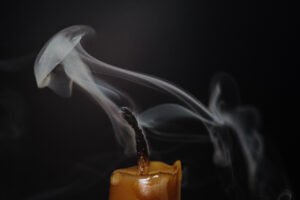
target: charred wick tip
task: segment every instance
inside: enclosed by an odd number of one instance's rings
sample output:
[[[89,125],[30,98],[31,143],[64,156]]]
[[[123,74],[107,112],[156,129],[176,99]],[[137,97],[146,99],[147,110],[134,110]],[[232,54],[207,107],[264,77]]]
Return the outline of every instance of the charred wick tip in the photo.
[[[121,109],[123,117],[132,128],[134,130],[135,134],[136,146],[137,158],[139,173],[140,175],[144,175],[148,173],[149,162],[149,158],[148,147],[146,141],[146,139],[143,133],[141,128],[139,127],[138,122],[132,111],[128,108],[126,107],[122,107]]]

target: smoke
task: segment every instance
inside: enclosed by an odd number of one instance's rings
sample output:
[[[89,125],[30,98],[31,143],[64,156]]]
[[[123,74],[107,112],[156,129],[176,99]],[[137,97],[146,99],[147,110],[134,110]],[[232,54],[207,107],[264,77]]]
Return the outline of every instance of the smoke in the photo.
[[[293,199],[293,195],[291,191],[287,189],[286,189],[281,193],[280,194],[277,199],[278,200],[292,200]]]
[[[45,87],[49,87],[58,94],[66,97],[71,95],[74,83],[83,89],[97,101],[106,112],[110,119],[114,128],[118,141],[125,147],[127,152],[132,152],[134,145],[133,135],[129,130],[120,113],[120,107],[126,106],[136,111],[135,105],[139,103],[133,101],[125,92],[118,87],[117,82],[108,78],[115,78],[124,80],[135,83],[158,90],[171,95],[177,98],[189,108],[203,122],[209,124],[215,124],[217,120],[207,109],[203,104],[179,88],[165,81],[149,76],[115,67],[96,59],[87,53],[83,48],[80,42],[83,36],[95,33],[90,27],[82,26],[73,26],[63,30],[57,34],[43,47],[36,60],[34,70],[37,83],[40,88]],[[149,122],[139,119],[140,123],[146,124]]]
[[[258,131],[259,121],[259,116],[256,110],[251,107],[240,106],[236,83],[229,76],[222,74],[216,77],[212,83],[209,105],[205,106],[197,99],[187,92],[171,83],[155,77],[119,68],[101,61],[90,55],[83,47],[82,42],[87,35],[92,35],[96,32],[92,28],[85,26],[71,26],[54,35],[46,44],[40,52],[35,61],[34,71],[38,87],[48,87],[58,94],[65,97],[71,96],[74,85],[78,86],[91,96],[104,110],[110,119],[118,142],[123,146],[126,153],[133,153],[135,144],[134,136],[127,124],[123,119],[119,109],[124,106],[128,107],[136,113],[140,124],[146,130],[149,137],[154,136],[159,139],[177,142],[207,142],[209,138],[214,148],[214,161],[218,166],[229,167],[233,164],[231,144],[225,138],[230,134],[237,140],[248,171],[248,178],[250,187],[255,190],[259,168],[263,160],[263,141]],[[127,89],[125,84],[132,84],[159,92],[173,99],[177,103],[171,102],[162,103],[141,109],[143,102],[138,101]],[[173,127],[187,121],[192,121],[205,127],[208,135],[190,130],[186,127],[183,131]]]

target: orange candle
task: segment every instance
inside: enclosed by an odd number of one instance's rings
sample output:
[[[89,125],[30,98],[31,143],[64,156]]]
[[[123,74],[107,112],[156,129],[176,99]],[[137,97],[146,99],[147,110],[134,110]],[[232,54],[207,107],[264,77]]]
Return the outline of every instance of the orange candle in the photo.
[[[110,183],[110,187],[109,200],[180,200],[181,196],[181,180],[182,176],[181,167],[181,162],[177,161],[172,165],[168,165],[162,162],[154,161],[149,163],[148,173],[145,175],[141,175],[139,171],[138,166],[131,167],[123,169],[118,169],[114,171],[111,177]]]
[[[127,108],[123,107],[122,110],[123,117],[128,123],[134,131],[135,133],[137,157],[137,166],[131,167],[124,169],[119,169],[114,171],[111,177],[110,184],[110,189],[109,200],[180,200],[181,196],[181,184],[182,174],[180,161],[176,161],[173,165],[169,165],[162,162],[154,161],[150,162],[148,155],[148,148],[145,137],[141,129],[139,128],[138,123],[133,113]]]

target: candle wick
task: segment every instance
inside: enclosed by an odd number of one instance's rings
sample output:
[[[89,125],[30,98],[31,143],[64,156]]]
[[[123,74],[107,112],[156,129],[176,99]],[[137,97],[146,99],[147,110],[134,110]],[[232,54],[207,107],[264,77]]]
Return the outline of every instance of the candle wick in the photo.
[[[145,175],[148,173],[149,163],[149,158],[148,147],[147,145],[145,136],[141,128],[139,127],[138,122],[135,116],[132,111],[131,111],[126,107],[122,107],[121,109],[123,116],[123,117],[128,123],[131,126],[135,133],[136,146],[137,158],[138,169],[139,175]]]

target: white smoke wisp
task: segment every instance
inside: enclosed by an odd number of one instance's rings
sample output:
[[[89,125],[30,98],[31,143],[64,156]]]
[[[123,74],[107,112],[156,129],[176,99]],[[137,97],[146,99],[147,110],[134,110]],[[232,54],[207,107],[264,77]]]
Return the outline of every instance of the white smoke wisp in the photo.
[[[121,106],[127,106],[134,110],[134,105],[131,99],[127,96],[125,91],[121,91],[112,81],[109,82],[104,79],[107,77],[115,77],[163,91],[176,97],[186,104],[189,109],[193,110],[198,118],[205,123],[211,124],[215,124],[214,117],[203,104],[182,90],[167,82],[153,77],[123,69],[110,65],[94,58],[85,51],[80,43],[81,39],[86,35],[94,33],[94,30],[86,26],[73,26],[63,30],[50,39],[40,52],[35,62],[34,70],[38,88],[49,87],[58,94],[66,97],[71,95],[72,89],[74,83],[84,90],[96,100],[109,116],[114,128],[118,140],[125,148],[133,150],[133,136],[128,131],[119,110]],[[147,124],[147,122],[140,122],[143,124]]]
[[[210,102],[208,107],[204,106],[201,102],[191,95],[173,84],[155,77],[119,68],[103,62],[95,58],[86,52],[80,42],[84,36],[95,33],[92,28],[85,26],[72,26],[61,31],[51,38],[43,48],[36,59],[34,69],[37,84],[39,88],[48,87],[58,94],[67,97],[71,95],[74,83],[81,88],[94,98],[105,111],[109,117],[113,126],[117,140],[125,149],[128,153],[134,151],[134,136],[130,131],[120,114],[120,107],[127,106],[138,114],[138,120],[143,128],[148,129],[162,138],[167,137],[176,139],[177,135],[167,134],[158,128],[162,125],[180,119],[190,119],[198,121],[204,124],[208,131],[210,139],[214,146],[215,150],[215,163],[223,165],[230,165],[231,160],[230,155],[230,150],[226,143],[222,139],[222,131],[223,127],[229,127],[234,131],[242,148],[243,154],[247,163],[249,175],[253,182],[257,169],[258,163],[263,151],[263,147],[261,139],[256,129],[256,114],[252,108],[240,107],[237,103],[227,102],[227,95],[234,97],[236,94],[232,92],[230,88],[222,90],[223,82],[228,86],[233,85],[227,77],[223,76],[214,82]],[[140,102],[136,102],[115,82],[109,79],[110,77],[119,79],[157,90],[169,95],[178,100],[181,104],[162,104],[137,112],[135,108]],[[190,140],[201,140],[201,135],[181,135],[177,140],[183,140],[187,138]]]

